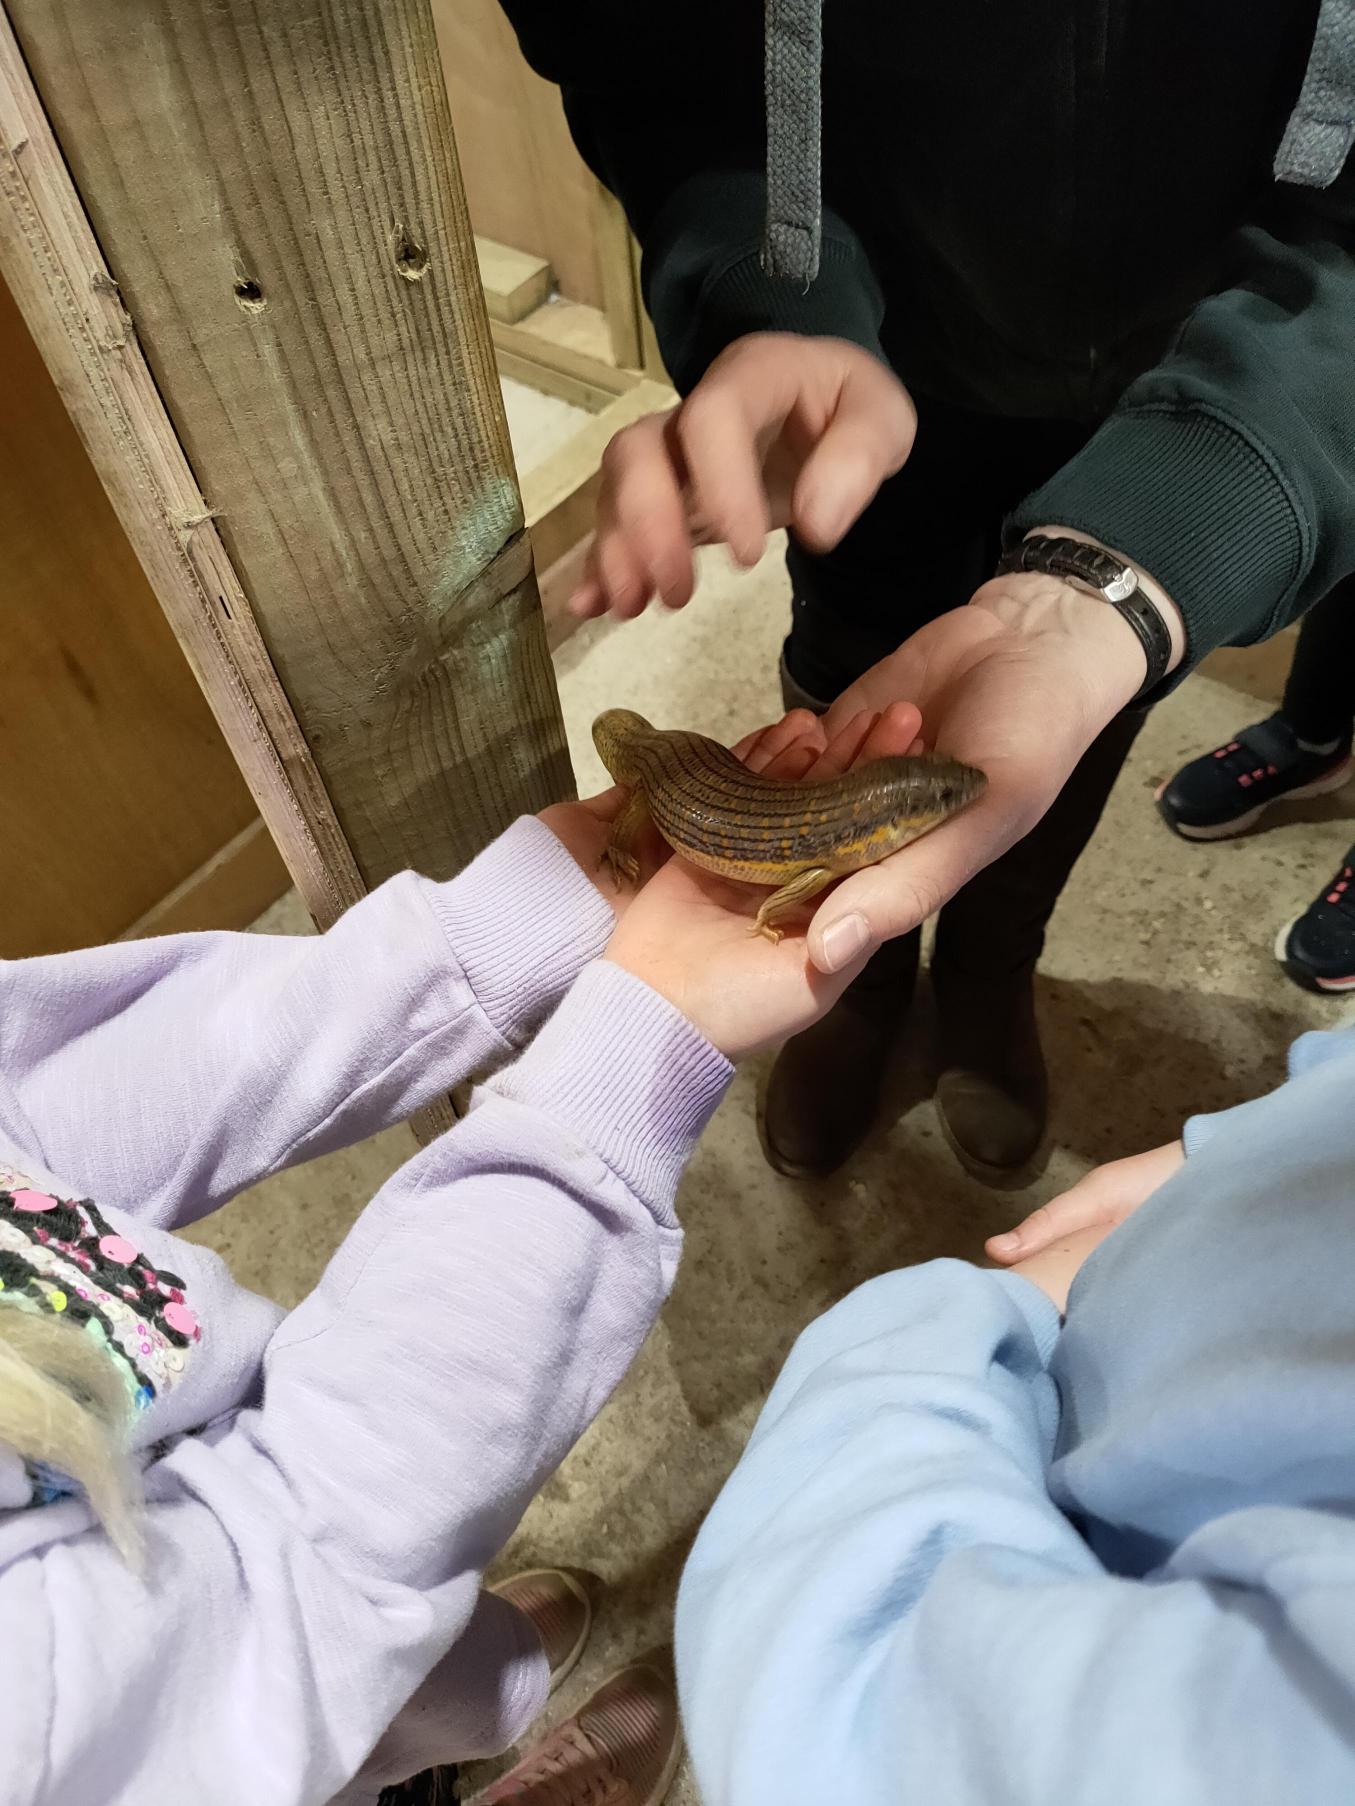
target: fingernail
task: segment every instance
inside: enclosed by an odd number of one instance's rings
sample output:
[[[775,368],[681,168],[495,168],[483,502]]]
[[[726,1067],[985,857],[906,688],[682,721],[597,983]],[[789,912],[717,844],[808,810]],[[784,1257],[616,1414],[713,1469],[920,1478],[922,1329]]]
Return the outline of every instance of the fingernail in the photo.
[[[826,927],[822,936],[822,953],[826,971],[831,974],[839,971],[857,957],[867,947],[870,937],[869,925],[862,914],[854,912],[835,921]]]
[[[990,1238],[990,1245],[994,1250],[1005,1254],[1014,1252],[1020,1248],[1021,1240],[1020,1235],[1013,1231],[1000,1234]]]

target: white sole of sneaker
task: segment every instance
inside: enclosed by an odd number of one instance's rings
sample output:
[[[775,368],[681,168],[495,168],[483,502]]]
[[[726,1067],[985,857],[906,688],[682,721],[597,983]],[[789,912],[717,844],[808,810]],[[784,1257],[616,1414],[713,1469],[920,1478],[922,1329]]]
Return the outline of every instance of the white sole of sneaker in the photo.
[[[1268,810],[1285,802],[1306,800],[1331,793],[1343,787],[1355,772],[1355,759],[1346,759],[1342,764],[1312,783],[1289,791],[1244,813],[1227,823],[1211,826],[1197,826],[1170,821],[1171,828],[1183,838],[1199,841],[1214,841],[1240,836],[1255,826]],[[1155,801],[1160,803],[1170,780],[1166,780],[1155,792]]]
[[[1289,935],[1301,917],[1295,917],[1281,928],[1274,943],[1274,956],[1287,972],[1307,988],[1329,993],[1342,993],[1355,991],[1355,974],[1343,978],[1331,979],[1320,977],[1296,966],[1288,957],[1287,946]]]

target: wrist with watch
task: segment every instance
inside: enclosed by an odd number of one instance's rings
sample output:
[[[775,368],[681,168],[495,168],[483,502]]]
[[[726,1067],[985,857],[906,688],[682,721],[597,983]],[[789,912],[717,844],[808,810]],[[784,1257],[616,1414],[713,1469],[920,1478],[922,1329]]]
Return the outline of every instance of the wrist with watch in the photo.
[[[1137,702],[1160,684],[1172,666],[1172,637],[1167,623],[1155,602],[1145,592],[1138,571],[1098,545],[1077,539],[1033,533],[1002,555],[996,574],[1037,573],[1053,576],[1100,598],[1116,610],[1132,628],[1144,652],[1147,664],[1146,677],[1132,700]]]

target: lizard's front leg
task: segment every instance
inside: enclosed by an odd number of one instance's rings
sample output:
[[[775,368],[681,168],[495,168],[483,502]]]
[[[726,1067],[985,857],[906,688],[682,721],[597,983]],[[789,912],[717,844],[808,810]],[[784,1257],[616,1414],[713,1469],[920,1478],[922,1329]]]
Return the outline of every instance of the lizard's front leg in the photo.
[[[632,790],[614,824],[600,863],[610,868],[618,892],[626,883],[637,884],[639,877],[639,862],[633,848],[650,820],[648,805],[643,790],[638,787]]]

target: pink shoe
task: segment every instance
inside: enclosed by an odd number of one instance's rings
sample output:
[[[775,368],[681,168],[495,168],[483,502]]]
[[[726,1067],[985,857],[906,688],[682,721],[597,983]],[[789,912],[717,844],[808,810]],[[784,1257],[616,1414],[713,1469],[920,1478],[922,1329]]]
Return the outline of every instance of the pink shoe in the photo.
[[[518,1608],[534,1624],[550,1667],[550,1692],[554,1692],[573,1671],[585,1648],[593,1623],[592,1594],[601,1589],[600,1579],[582,1570],[551,1568],[524,1571],[488,1590]]]
[[[676,1692],[671,1677],[647,1660],[617,1672],[597,1690],[574,1717],[561,1724],[477,1799],[476,1806],[498,1806],[502,1802],[517,1802],[519,1806],[660,1806],[678,1769],[682,1747]]]

